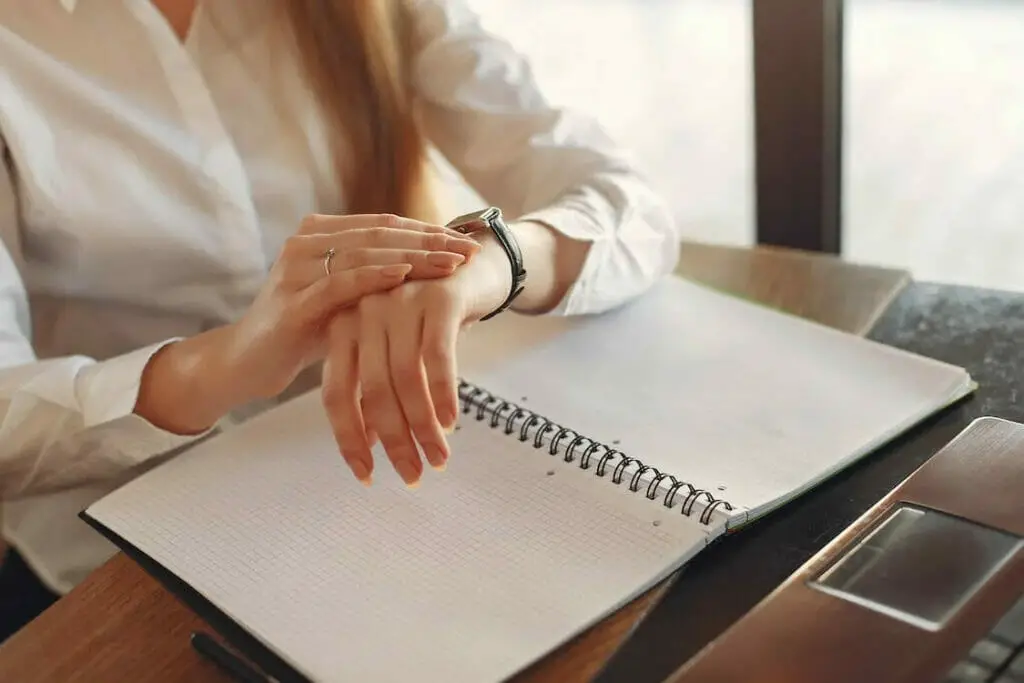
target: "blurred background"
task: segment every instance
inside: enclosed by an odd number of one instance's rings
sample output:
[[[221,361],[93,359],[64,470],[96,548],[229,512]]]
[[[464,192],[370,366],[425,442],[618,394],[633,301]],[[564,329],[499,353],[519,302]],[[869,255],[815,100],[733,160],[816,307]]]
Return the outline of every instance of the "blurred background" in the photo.
[[[916,278],[1024,291],[1024,0],[847,0],[845,16],[843,186],[843,255],[846,259],[909,269]],[[633,151],[640,165],[669,200],[688,240],[747,246],[754,241],[753,117],[751,19],[751,0],[470,0],[492,30],[504,36],[532,60],[536,75],[552,100],[592,111],[612,134]]]

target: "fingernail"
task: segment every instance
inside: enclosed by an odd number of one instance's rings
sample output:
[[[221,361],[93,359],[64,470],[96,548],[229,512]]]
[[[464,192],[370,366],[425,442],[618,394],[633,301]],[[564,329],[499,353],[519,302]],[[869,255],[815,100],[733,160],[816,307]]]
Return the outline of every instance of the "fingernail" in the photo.
[[[440,421],[443,430],[446,434],[450,434],[454,433],[456,425],[456,416],[453,412],[453,414],[444,415],[440,416]]]
[[[349,464],[354,476],[363,484],[368,487],[372,484],[372,476],[370,468],[366,464],[359,460],[352,460]]]
[[[419,486],[420,472],[417,467],[408,461],[399,461],[395,466],[398,473],[405,483],[408,488],[413,489]]]
[[[440,424],[445,433],[449,434],[453,433],[457,417],[456,413],[445,407],[439,407],[437,416]]]
[[[465,261],[465,256],[459,253],[443,252],[431,252],[427,254],[426,259],[430,265],[447,268],[451,268],[457,266]]]
[[[446,467],[447,456],[443,449],[436,445],[432,444],[429,444],[424,446],[425,455],[432,468],[438,471],[444,471]]]
[[[468,250],[470,251],[474,251],[478,250],[480,246],[476,241],[469,238],[462,238],[448,237],[446,243],[446,248],[452,251],[456,251],[462,253]]]
[[[386,278],[394,278],[396,279],[403,278],[412,270],[412,266],[409,264],[394,264],[392,265],[382,266],[380,270],[381,275]]]

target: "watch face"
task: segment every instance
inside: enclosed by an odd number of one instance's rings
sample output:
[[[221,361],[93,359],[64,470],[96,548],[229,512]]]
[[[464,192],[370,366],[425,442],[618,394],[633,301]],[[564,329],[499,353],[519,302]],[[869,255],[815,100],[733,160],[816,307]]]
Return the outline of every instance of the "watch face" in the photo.
[[[501,211],[493,206],[483,210],[471,212],[457,217],[451,220],[446,226],[447,227],[458,230],[463,227],[469,227],[473,224],[483,223],[486,224],[495,218],[500,217]]]

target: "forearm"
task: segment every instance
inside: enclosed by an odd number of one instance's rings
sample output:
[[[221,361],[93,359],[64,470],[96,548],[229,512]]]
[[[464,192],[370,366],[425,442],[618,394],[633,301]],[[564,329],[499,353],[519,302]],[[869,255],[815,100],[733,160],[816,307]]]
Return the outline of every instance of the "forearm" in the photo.
[[[518,312],[532,314],[543,314],[553,309],[560,303],[579,276],[587,257],[590,247],[590,242],[573,239],[539,222],[528,221],[515,223],[510,226],[515,233],[522,251],[527,277],[526,285],[523,292],[514,302],[512,308]],[[507,259],[503,252],[501,256]]]
[[[245,402],[236,378],[226,362],[224,353],[230,328],[222,327],[168,345],[153,355],[143,372],[134,413],[161,429],[177,434],[196,434],[206,431],[231,410]]]
[[[210,377],[210,384],[196,380],[195,367],[204,365],[187,359],[201,356],[197,348],[216,349],[212,333],[180,342],[154,344],[99,361],[83,356],[67,356],[27,362],[0,369],[0,430],[6,437],[0,441],[0,499],[10,500],[115,479],[140,464],[192,442],[225,411],[221,406],[235,401],[222,391],[233,386],[221,373]],[[0,345],[10,359],[14,354],[11,345]]]

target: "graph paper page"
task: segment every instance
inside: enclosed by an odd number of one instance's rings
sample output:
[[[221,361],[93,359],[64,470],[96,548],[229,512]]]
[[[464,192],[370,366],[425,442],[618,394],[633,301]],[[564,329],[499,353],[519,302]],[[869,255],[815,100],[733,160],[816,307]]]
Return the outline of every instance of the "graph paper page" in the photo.
[[[467,416],[451,439],[453,454],[446,473],[426,472],[420,489],[407,491],[378,452],[374,486],[367,490],[354,480],[338,455],[316,395],[308,395],[251,421],[143,476],[90,507],[87,513],[177,575],[302,673],[315,681],[496,681],[512,675],[656,582],[705,546],[709,529],[671,509],[565,462]]]

